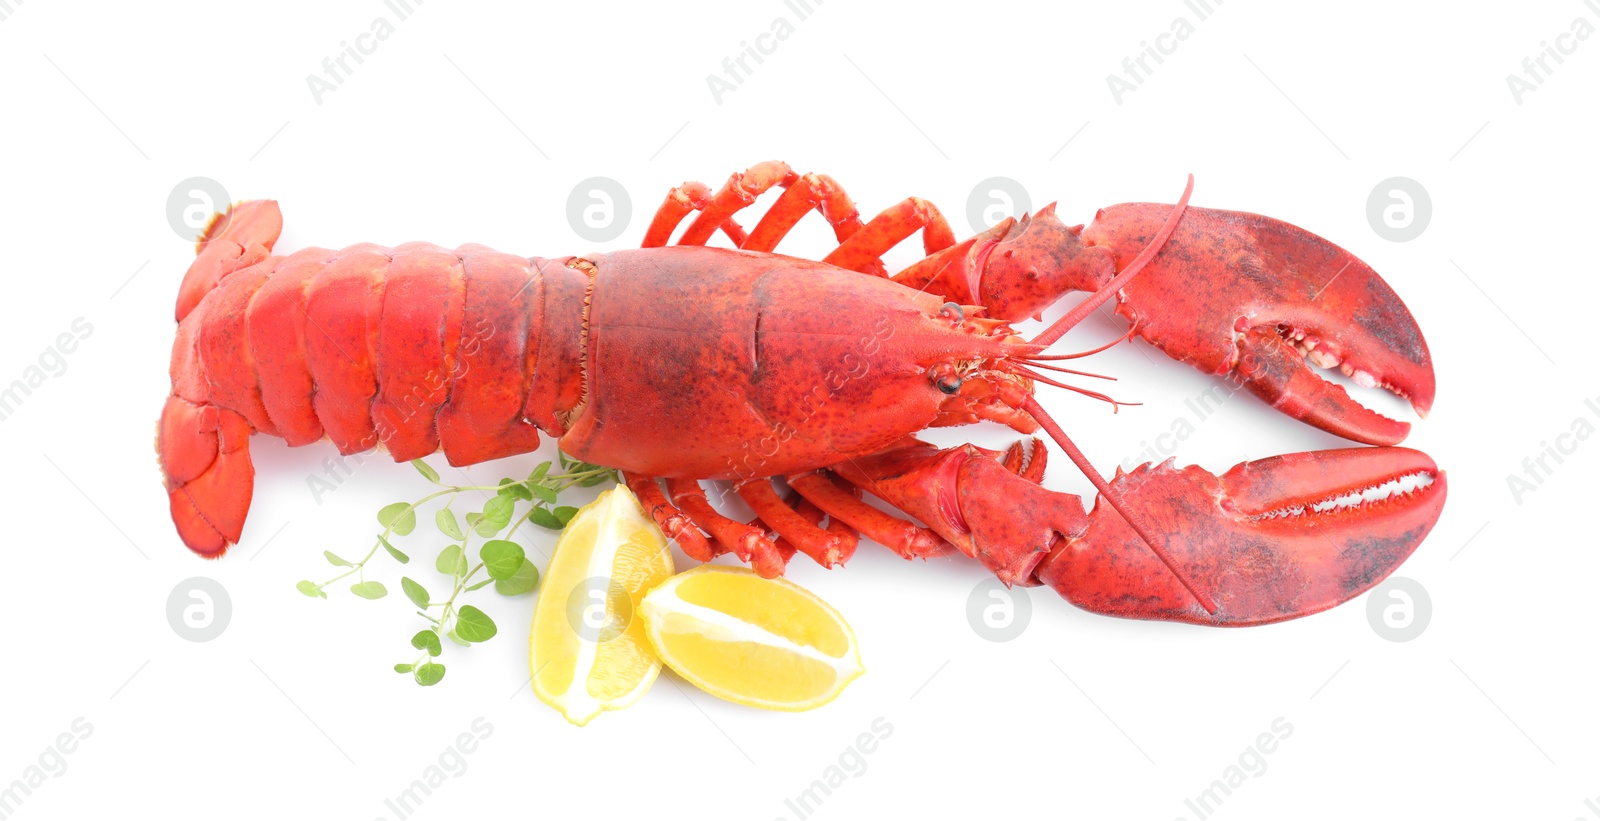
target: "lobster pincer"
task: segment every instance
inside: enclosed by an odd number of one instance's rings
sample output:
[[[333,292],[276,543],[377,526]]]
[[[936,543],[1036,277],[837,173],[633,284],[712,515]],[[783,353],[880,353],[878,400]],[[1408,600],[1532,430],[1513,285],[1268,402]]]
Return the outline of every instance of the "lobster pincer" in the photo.
[[[1366,263],[1329,241],[1288,223],[1255,214],[1190,206],[1144,269],[1117,291],[1118,313],[1133,322],[1133,332],[1171,357],[1207,373],[1232,380],[1287,415],[1344,438],[1369,444],[1390,445],[1404,440],[1410,425],[1375,413],[1350,398],[1343,388],[1318,376],[1308,364],[1339,369],[1362,387],[1380,386],[1403,397],[1424,417],[1433,403],[1435,387],[1430,354],[1420,328],[1393,289]],[[1007,219],[991,230],[925,259],[894,278],[912,287],[924,287],[960,302],[984,306],[989,316],[1015,322],[1036,315],[1069,291],[1099,291],[1155,241],[1173,207],[1139,202],[1102,208],[1088,226],[1065,226],[1052,205],[1020,220]],[[1054,342],[1049,332],[1035,341]]]
[[[943,449],[919,441],[835,468],[839,475],[925,523],[936,534],[1010,584],[1046,585],[1076,606],[1099,614],[1220,626],[1264,624],[1316,613],[1358,596],[1389,575],[1422,542],[1440,513],[1446,494],[1446,477],[1425,454],[1406,448],[1359,448],[1290,454],[1242,463],[1218,477],[1197,466],[1144,465],[1115,477],[1109,485],[1150,527],[1184,574],[1211,597],[1217,611],[1209,614],[1152,552],[1124,518],[1102,502],[1088,513],[1079,497],[1039,486],[1045,450],[1035,439],[1027,468],[1019,467],[1017,447],[1003,454],[969,445]]]

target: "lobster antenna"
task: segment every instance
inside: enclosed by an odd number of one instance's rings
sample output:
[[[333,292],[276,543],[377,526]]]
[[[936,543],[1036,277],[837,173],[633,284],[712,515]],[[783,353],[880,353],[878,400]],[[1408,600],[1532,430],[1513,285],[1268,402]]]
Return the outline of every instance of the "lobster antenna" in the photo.
[[[1121,402],[1103,393],[1071,385],[1052,379],[1029,368],[1018,365],[1012,365],[1011,371],[1037,382],[1064,389],[1111,404],[1115,413],[1121,405],[1137,406],[1143,403]]]
[[[1190,174],[1184,191],[1162,228],[1137,257],[1110,281],[1055,322],[1030,343],[1049,346],[1117,293],[1157,255],[1175,229],[1187,206],[1194,184],[1194,176]]]
[[[1038,345],[1038,353],[1030,354],[1025,358],[1031,363],[1036,363],[1040,361],[1056,361],[1083,358],[1103,352],[1131,339],[1139,327],[1135,320],[1123,335],[1097,348],[1075,353],[1046,355],[1041,352],[1047,349],[1049,345]]]
[[[1036,369],[1045,370],[1112,381],[1117,381],[1117,377],[1108,375],[1082,371],[1046,364],[1037,361],[1031,360],[1025,360],[1029,369]]]
[[[1140,537],[1167,568],[1210,615],[1215,615],[1218,609],[1214,602],[1197,588],[1194,582],[1177,565],[1161,544],[1136,515],[1125,506],[1119,494],[1114,491],[1062,429],[1043,409],[1032,396],[1028,396],[1022,408],[1038,422],[1096,488],[1100,494]]]

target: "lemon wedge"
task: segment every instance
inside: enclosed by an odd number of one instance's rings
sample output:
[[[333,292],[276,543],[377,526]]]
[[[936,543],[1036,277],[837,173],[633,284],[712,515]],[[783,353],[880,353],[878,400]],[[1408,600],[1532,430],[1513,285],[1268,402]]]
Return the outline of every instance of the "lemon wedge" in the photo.
[[[674,570],[667,540],[628,488],[620,486],[609,489],[575,514],[561,535],[547,569],[540,598],[536,604],[530,638],[530,667],[534,693],[575,725],[582,726],[606,710],[622,709],[638,700],[655,680],[662,666],[648,643],[642,619],[637,618],[643,594],[667,580]]]
[[[804,711],[829,703],[863,672],[856,637],[838,612],[811,592],[783,579],[763,579],[746,568],[706,565],[672,577],[645,594],[639,611],[650,643],[661,660],[682,677],[713,695],[739,704],[775,710]]]

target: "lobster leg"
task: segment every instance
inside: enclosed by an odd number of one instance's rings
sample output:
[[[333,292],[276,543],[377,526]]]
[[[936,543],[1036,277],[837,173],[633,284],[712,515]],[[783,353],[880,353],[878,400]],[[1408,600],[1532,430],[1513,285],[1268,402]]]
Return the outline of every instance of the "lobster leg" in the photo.
[[[1045,490],[1011,456],[967,445],[943,450],[915,440],[906,446],[834,466],[838,474],[920,520],[1009,584],[1047,584],[1078,607],[1102,614],[1220,626],[1242,626],[1280,621],[1320,612],[1365,592],[1395,569],[1415,549],[1437,519],[1445,499],[1446,477],[1424,453],[1402,448],[1363,448],[1292,454],[1244,463],[1217,477],[1198,467],[1143,466],[1114,478],[1110,487],[1151,526],[1182,568],[1217,605],[1215,614],[1205,612],[1118,513],[1101,504],[1087,514],[1079,497]]]
[[[858,209],[837,181],[826,175],[807,173],[789,186],[751,231],[746,241],[736,244],[743,250],[771,252],[801,218],[815,208],[831,226],[838,242],[842,243],[863,227]]]
[[[932,203],[917,197],[910,197],[882,212],[862,229],[821,260],[850,270],[884,275],[881,256],[890,249],[919,230],[923,232],[924,254],[932,255],[955,244],[955,237],[946,219]]]
[[[822,261],[862,273],[886,276],[881,255],[919,230],[923,232],[924,253],[933,255],[955,244],[955,237],[945,217],[931,202],[913,196],[883,211],[864,226],[857,209],[842,187],[829,176],[815,174],[797,175],[784,163],[771,160],[734,174],[713,196],[702,183],[687,183],[670,191],[649,229],[642,247],[665,246],[677,224],[692,210],[702,212],[679,240],[679,245],[703,245],[720,225],[739,249],[771,252],[801,218],[816,208],[833,227],[839,246]],[[732,214],[749,205],[775,185],[786,189],[747,237],[732,220]]]
[[[763,478],[741,483],[737,490],[738,494],[755,511],[762,521],[778,533],[787,542],[825,568],[830,568],[843,561],[847,540],[838,533],[821,528],[780,499],[773,488],[771,480]]]
[[[623,472],[625,483],[634,493],[666,536],[676,541],[688,556],[697,561],[708,562],[721,553],[709,543],[707,538],[694,524],[690,517],[671,503],[664,495],[656,478]]]
[[[688,214],[703,211],[710,203],[712,198],[710,189],[703,183],[691,181],[670,190],[666,198],[655,215],[640,247],[660,247],[666,245],[675,229]],[[722,224],[723,230],[736,246],[742,243],[746,236],[742,228],[730,218]]]
[[[789,484],[805,499],[827,513],[831,519],[837,519],[908,559],[936,556],[945,553],[949,545],[937,534],[908,521],[891,516],[867,504],[830,480],[825,471],[817,470],[788,477]]]
[[[693,479],[668,478],[667,489],[674,504],[686,513],[696,526],[711,534],[727,552],[733,553],[742,561],[748,562],[757,573],[768,578],[782,575],[785,564],[775,545],[759,527],[735,521],[720,514],[711,505],[698,481]]]

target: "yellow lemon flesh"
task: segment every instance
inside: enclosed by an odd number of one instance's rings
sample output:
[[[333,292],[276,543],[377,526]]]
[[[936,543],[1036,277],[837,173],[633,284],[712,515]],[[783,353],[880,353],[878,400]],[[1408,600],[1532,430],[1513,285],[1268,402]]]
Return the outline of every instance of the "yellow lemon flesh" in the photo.
[[[651,645],[659,657],[679,675],[715,696],[744,705],[784,711],[806,711],[830,702],[863,671],[856,638],[841,616],[830,606],[802,587],[781,579],[764,579],[745,568],[707,565],[676,575],[648,592],[639,610]]]
[[[562,533],[549,564],[534,615],[530,640],[530,665],[533,689],[539,698],[562,713],[569,722],[582,726],[605,710],[621,709],[640,699],[659,674],[660,663],[646,639],[643,622],[637,616],[644,593],[668,579],[674,570],[667,540],[628,488],[620,485],[606,491],[576,513]]]

